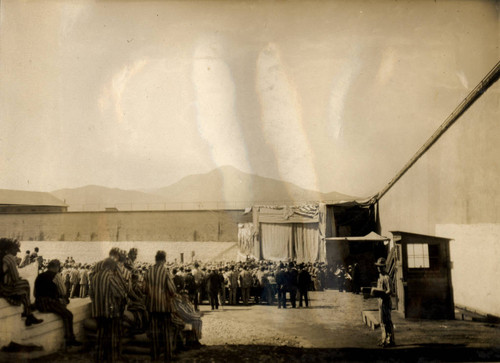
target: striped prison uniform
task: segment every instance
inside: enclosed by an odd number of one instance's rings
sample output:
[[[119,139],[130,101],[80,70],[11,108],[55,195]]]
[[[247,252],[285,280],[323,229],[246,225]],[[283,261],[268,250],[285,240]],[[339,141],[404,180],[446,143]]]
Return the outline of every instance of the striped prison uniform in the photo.
[[[152,360],[158,360],[163,352],[165,361],[172,359],[173,349],[173,343],[175,334],[171,314],[174,310],[173,299],[175,292],[175,286],[168,271],[163,263],[157,263],[148,270],[145,276],[146,296],[146,307],[150,315],[150,331],[152,339],[151,350],[151,356]]]
[[[38,275],[35,281],[34,292],[36,300],[35,305],[40,312],[50,312],[54,313],[62,318],[64,327],[65,337],[66,341],[75,339],[73,329],[73,315],[71,311],[67,309],[65,304],[62,303],[60,299],[64,297],[65,293],[56,282],[58,273],[49,270]]]
[[[89,292],[92,302],[92,316],[97,320],[97,346],[96,361],[100,362],[104,361],[111,362],[118,361],[120,358],[121,348],[120,344],[121,332],[121,323],[120,319],[121,313],[121,307],[123,300],[126,296],[126,292],[116,273],[107,269],[101,269],[92,276],[92,280]]]
[[[128,294],[130,287],[130,286],[123,273],[119,266],[118,269],[113,273],[115,274],[118,281],[122,286],[122,290],[123,288]],[[96,274],[103,269],[102,266],[104,262],[104,260],[103,260],[96,263],[92,271],[89,275],[89,280],[92,281],[94,275]]]
[[[30,307],[30,287],[28,281],[20,278],[18,270],[16,257],[10,254],[6,254],[2,260],[3,280],[0,284],[0,296],[6,299],[9,303],[9,304],[18,306],[22,304],[24,308],[24,312],[27,316],[31,314]]]

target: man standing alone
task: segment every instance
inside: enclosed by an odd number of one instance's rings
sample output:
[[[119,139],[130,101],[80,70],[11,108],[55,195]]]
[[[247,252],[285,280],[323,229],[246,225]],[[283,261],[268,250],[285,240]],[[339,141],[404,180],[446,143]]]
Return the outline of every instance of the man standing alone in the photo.
[[[383,347],[391,346],[395,346],[394,331],[391,314],[392,305],[391,298],[392,291],[390,278],[386,271],[386,258],[379,258],[375,264],[379,272],[379,277],[377,283],[377,296],[379,299],[379,316],[382,335],[382,339],[379,345]]]
[[[172,357],[173,350],[174,330],[171,315],[174,310],[173,300],[175,293],[175,286],[169,273],[165,266],[166,258],[166,253],[163,251],[158,251],[155,257],[156,262],[147,272],[145,276],[146,298],[146,307],[150,315],[150,326],[152,342],[151,351],[151,359],[154,361],[158,360],[161,354],[164,353],[164,361],[169,361]]]

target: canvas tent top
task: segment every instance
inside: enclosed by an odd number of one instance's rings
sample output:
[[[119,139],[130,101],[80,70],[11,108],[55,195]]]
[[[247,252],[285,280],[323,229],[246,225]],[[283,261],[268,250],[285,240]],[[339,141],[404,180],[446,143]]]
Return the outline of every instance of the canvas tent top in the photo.
[[[377,201],[373,197],[361,200],[346,200],[331,202],[318,202],[284,205],[255,205],[250,208],[245,209],[245,214],[251,211],[254,212],[254,223],[260,222],[267,223],[316,223],[320,222],[320,205],[329,206],[352,207],[357,206],[364,207],[368,207]]]
[[[365,236],[359,237],[329,237],[325,238],[325,241],[366,241],[368,242],[379,241],[381,242],[390,240],[390,238],[379,235],[375,232],[371,232]]]
[[[262,208],[275,209],[280,210],[288,208],[294,209],[305,212],[307,210],[307,214],[311,213],[316,214],[310,210],[314,209],[317,211],[320,203],[328,205],[345,206],[368,206],[377,202],[376,197],[367,197],[369,198],[359,199],[355,198],[342,200],[317,201],[303,202],[295,202],[275,204],[271,203],[267,204],[262,203],[257,203],[252,206],[245,208],[244,214],[250,213],[253,209]]]

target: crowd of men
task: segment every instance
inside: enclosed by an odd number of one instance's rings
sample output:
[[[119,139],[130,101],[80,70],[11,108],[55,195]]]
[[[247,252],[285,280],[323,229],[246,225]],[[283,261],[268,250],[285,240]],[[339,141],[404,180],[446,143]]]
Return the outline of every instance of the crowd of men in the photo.
[[[298,307],[308,306],[308,298],[307,291],[320,291],[326,289],[337,289],[341,291],[356,293],[360,293],[358,265],[355,263],[346,267],[339,263],[335,268],[322,263],[305,263],[261,261],[248,260],[243,262],[227,262],[205,263],[195,262],[187,264],[166,263],[167,267],[177,291],[187,295],[197,311],[200,304],[207,302],[214,310],[225,304],[231,305],[255,303],[261,303],[286,308],[288,303],[295,308],[298,300]],[[62,265],[61,274],[65,287],[67,299],[88,297],[91,274],[96,264],[76,263],[72,257],[68,257]],[[144,262],[137,262],[137,251],[134,247],[128,253],[118,249],[113,249],[113,253],[119,255],[115,258],[122,260],[121,264],[125,275],[130,278],[135,289],[143,289],[144,276],[152,264]],[[42,270],[46,269],[47,261],[42,266]]]
[[[34,256],[27,251],[25,259],[15,259],[17,266],[38,263],[40,272],[35,282],[35,308],[42,312],[53,312],[62,318],[65,330],[66,346],[82,345],[75,338],[73,330],[73,314],[66,308],[71,299],[90,297],[92,304],[92,316],[95,322],[96,347],[95,352],[97,361],[117,361],[121,354],[121,340],[124,334],[135,334],[147,332],[151,342],[151,359],[158,360],[161,356],[166,360],[172,358],[177,342],[184,341],[181,336],[186,323],[193,327],[192,344],[199,345],[202,324],[198,306],[207,300],[213,310],[222,305],[257,304],[277,305],[278,309],[290,307],[309,307],[308,290],[320,291],[327,288],[359,293],[359,276],[356,263],[346,268],[339,264],[334,268],[322,263],[307,263],[259,261],[200,263],[195,261],[190,264],[167,263],[165,251],[158,251],[154,263],[137,262],[138,250],[134,247],[127,252],[117,248],[111,248],[108,258],[93,264],[78,263],[70,256],[63,262],[56,260],[47,261],[38,256],[38,247]],[[15,302],[25,305],[26,325],[39,324],[43,320],[35,318],[31,311],[33,307],[29,302],[29,290],[19,278],[16,294],[25,297]],[[1,239],[0,248],[4,266],[14,257],[20,250],[17,240]],[[0,287],[0,294],[5,297],[5,288]],[[18,267],[10,266],[13,271]]]
[[[313,263],[277,262],[248,260],[243,262],[210,263],[204,264],[197,262],[189,264],[166,263],[177,292],[181,292],[186,294],[197,311],[200,304],[207,302],[213,309],[217,309],[222,305],[230,305],[260,303],[286,308],[289,302],[291,307],[302,306],[309,307],[307,291],[321,291],[325,289],[337,289],[341,291],[356,293],[360,292],[358,267],[356,263],[347,267],[339,264],[334,268],[322,263]],[[76,263],[69,257],[61,270],[64,279],[68,298],[83,298],[88,296],[90,277],[95,265]],[[136,263],[137,251],[133,248],[125,259],[124,269],[128,269],[134,286],[141,288],[144,283],[144,276],[150,267],[148,263]],[[124,256],[126,252],[122,251],[120,255]],[[133,263],[135,268],[130,268]]]

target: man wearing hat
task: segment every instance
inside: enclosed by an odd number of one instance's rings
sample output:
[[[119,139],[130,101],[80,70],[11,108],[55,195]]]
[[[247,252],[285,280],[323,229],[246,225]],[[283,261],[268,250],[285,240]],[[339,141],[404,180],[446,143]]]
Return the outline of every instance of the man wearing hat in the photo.
[[[60,301],[65,296],[65,291],[60,289],[59,285],[55,282],[57,274],[60,272],[61,266],[60,262],[58,259],[49,261],[47,270],[36,277],[35,284],[35,295],[36,301],[35,303],[38,310],[42,312],[51,312],[60,316],[63,321],[65,334],[66,346],[79,346],[83,344],[76,340],[73,329],[73,315],[71,311],[67,309],[66,305]]]
[[[382,335],[382,339],[379,345],[383,347],[394,346],[395,344],[394,335],[394,331],[391,314],[392,306],[391,297],[392,291],[390,278],[386,270],[386,258],[379,258],[375,264],[379,272],[379,277],[377,283],[377,289],[380,293],[379,298],[379,316]]]

